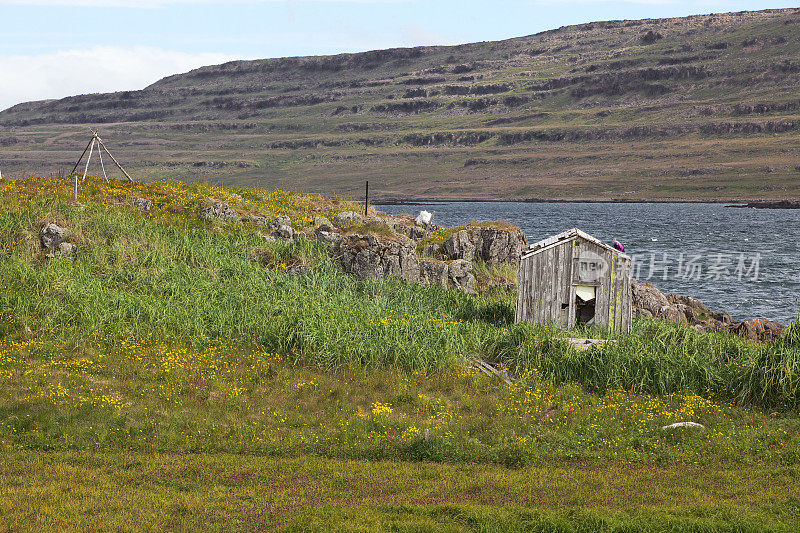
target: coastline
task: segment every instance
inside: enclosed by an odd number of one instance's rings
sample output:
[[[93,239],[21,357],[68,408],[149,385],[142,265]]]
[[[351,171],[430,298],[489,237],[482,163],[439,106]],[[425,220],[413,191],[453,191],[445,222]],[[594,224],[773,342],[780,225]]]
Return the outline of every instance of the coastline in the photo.
[[[370,199],[370,205],[407,205],[430,204],[465,203],[564,203],[587,204],[717,204],[723,204],[727,207],[736,208],[781,209],[800,209],[800,200],[771,200],[767,201],[719,199],[635,199],[558,199],[536,198],[455,198],[429,197],[418,198],[410,197],[400,198],[394,197]],[[797,207],[770,207],[783,202],[792,202]]]

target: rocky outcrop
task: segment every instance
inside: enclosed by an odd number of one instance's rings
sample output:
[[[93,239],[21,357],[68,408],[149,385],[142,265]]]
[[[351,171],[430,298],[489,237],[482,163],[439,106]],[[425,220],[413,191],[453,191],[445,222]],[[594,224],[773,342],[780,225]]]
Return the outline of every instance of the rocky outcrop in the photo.
[[[224,222],[232,222],[241,220],[239,214],[225,202],[216,202],[200,210],[199,214],[201,218],[208,220],[218,220]]]
[[[313,236],[326,247],[344,271],[360,279],[395,277],[409,282],[426,284],[475,294],[476,288],[472,260],[480,259],[492,264],[510,263],[517,264],[526,243],[524,235],[520,230],[507,230],[483,226],[470,227],[458,231],[442,244],[436,246],[436,257],[422,259],[417,253],[417,242],[441,228],[432,224],[420,227],[411,216],[363,216],[353,210],[335,214],[332,221],[322,215],[313,217]],[[266,225],[270,233],[254,233],[266,242],[278,239],[291,240],[306,238],[308,234],[294,229],[289,216],[281,215],[268,222],[264,217],[240,214],[227,203],[209,197],[199,214],[202,219],[226,222],[254,222]],[[374,232],[357,227],[365,224],[369,227],[382,224],[392,231],[387,232],[377,227]]]
[[[481,260],[489,264],[498,265],[506,263],[517,266],[527,243],[524,233],[518,229],[502,229],[494,227],[468,226],[457,231],[440,244],[431,244],[425,247],[424,254],[446,260],[464,259],[468,261]]]
[[[652,285],[632,280],[632,300],[634,316],[639,317],[652,317],[666,320],[676,323],[690,326],[700,331],[724,331],[736,334],[753,341],[768,341],[779,337],[785,329],[782,325],[776,322],[764,319],[748,319],[736,322],[728,313],[711,311],[698,299],[693,297],[674,295],[666,295]]]
[[[326,231],[321,224],[316,230],[315,234],[319,242],[325,245],[344,271],[360,279],[395,277],[411,283],[419,283],[459,290],[471,294],[475,294],[475,279],[472,273],[472,263],[463,259],[447,262],[428,259],[422,259],[417,256],[415,243],[410,239],[403,240],[401,235],[398,240],[382,239],[371,234],[363,234],[355,233],[346,235],[333,231]]]

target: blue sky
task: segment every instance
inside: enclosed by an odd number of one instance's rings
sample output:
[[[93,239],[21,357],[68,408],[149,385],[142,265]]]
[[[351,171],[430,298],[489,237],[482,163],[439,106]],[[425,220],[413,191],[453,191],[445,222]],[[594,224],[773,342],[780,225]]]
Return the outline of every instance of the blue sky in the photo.
[[[141,88],[169,74],[183,72],[199,66],[232,60],[287,56],[329,54],[404,46],[460,43],[501,39],[526,35],[566,25],[599,20],[673,17],[695,14],[798,6],[796,2],[783,1],[649,0],[497,0],[493,1],[445,0],[240,0],[227,1],[149,0],[0,0],[0,109],[28,100],[63,97],[75,94]]]

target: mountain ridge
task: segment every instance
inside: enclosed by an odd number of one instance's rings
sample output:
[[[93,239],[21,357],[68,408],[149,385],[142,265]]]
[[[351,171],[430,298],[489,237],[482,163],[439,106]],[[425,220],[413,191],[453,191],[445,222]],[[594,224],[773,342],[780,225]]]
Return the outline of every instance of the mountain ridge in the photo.
[[[56,172],[67,166],[84,135],[82,125],[100,126],[141,179],[173,178],[218,182],[222,184],[285,187],[328,194],[357,195],[368,178],[378,198],[629,200],[753,200],[800,197],[800,60],[799,8],[660,19],[604,21],[564,27],[523,37],[458,45],[387,49],[347,54],[232,61],[162,78],[144,89],[23,103],[0,113],[0,163],[6,174]]]

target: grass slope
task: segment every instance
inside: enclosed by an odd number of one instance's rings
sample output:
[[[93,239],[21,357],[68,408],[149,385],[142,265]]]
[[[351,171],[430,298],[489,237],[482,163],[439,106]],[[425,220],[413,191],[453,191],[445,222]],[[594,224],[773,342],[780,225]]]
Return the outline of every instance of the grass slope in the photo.
[[[21,104],[0,113],[0,165],[6,176],[38,175],[70,169],[88,140],[85,125],[100,125],[106,142],[135,176],[216,182],[226,185],[294,188],[328,194],[360,195],[365,180],[370,180],[375,198],[409,198],[724,199],[800,197],[800,168],[796,159],[800,118],[799,12],[796,8],[654,20],[610,21],[571,26],[510,40],[453,46],[387,50],[333,56],[237,61],[168,77],[144,89]]]
[[[567,347],[562,330],[513,324],[513,299],[507,293],[464,294],[389,280],[357,281],[339,272],[328,255],[312,241],[263,243],[255,225],[202,221],[196,213],[209,196],[230,201],[240,210],[264,216],[287,213],[300,232],[313,214],[332,214],[355,206],[346,202],[280,191],[228,190],[199,185],[111,182],[93,177],[82,185],[78,205],[70,201],[71,183],[65,178],[0,183],[0,450],[7,459],[0,470],[1,518],[8,528],[130,528],[132,512],[150,528],[243,529],[279,526],[294,530],[416,530],[435,527],[456,530],[631,530],[647,524],[653,530],[796,528],[798,520],[793,480],[800,474],[800,419],[796,414],[800,343],[796,326],[781,340],[759,345],[723,334],[708,335],[665,323],[642,320],[612,348],[577,353]],[[53,220],[64,226],[77,250],[75,259],[46,260],[37,240],[42,225]],[[519,380],[511,387],[466,368],[466,360],[475,356],[506,365]],[[705,424],[704,432],[661,431],[662,425],[689,420]],[[143,214],[130,206],[132,197],[150,197],[154,210]],[[302,263],[311,269],[301,276],[285,272],[285,266]],[[298,516],[303,502],[316,503]],[[742,471],[748,482],[732,482]]]

